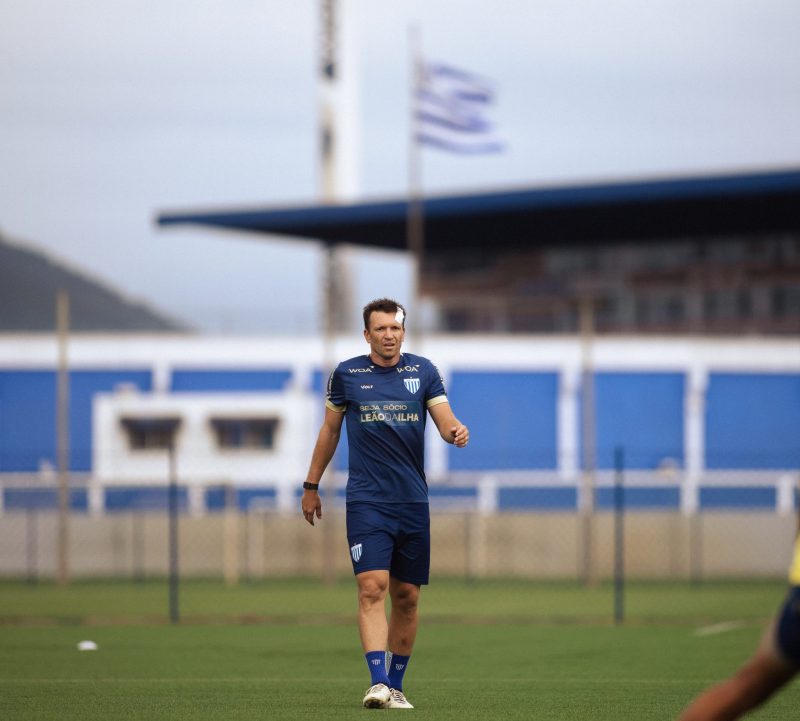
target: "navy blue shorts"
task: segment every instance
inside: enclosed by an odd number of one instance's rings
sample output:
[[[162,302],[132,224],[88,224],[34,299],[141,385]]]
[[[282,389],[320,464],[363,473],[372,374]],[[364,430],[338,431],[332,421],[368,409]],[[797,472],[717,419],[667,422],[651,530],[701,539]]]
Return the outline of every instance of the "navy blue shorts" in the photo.
[[[380,504],[368,502],[348,502],[346,508],[347,536],[354,573],[358,574],[369,570],[388,570],[391,577],[403,582],[424,586],[429,580],[430,556],[430,523],[428,503]]]
[[[776,626],[776,639],[779,649],[787,659],[800,667],[800,587],[794,586],[789,589],[785,602],[781,609]]]

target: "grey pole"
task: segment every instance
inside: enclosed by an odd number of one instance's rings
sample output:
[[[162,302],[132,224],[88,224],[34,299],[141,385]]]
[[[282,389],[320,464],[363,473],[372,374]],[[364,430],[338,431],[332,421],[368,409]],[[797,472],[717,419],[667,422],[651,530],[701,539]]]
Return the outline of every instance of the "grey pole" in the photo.
[[[69,295],[63,290],[58,292],[56,303],[56,317],[58,348],[57,392],[56,405],[56,443],[58,490],[57,577],[59,585],[67,585],[70,580],[69,557],[69,519],[70,505],[69,482],[69,460],[70,430],[69,425],[70,403],[68,358],[67,352],[70,318]]]
[[[174,435],[169,440],[168,452],[169,470],[168,517],[169,576],[169,612],[170,620],[173,624],[179,622],[179,559],[178,536],[178,490]]]
[[[624,523],[625,504],[624,495],[624,449],[620,446],[615,449],[615,475],[614,498],[614,536],[615,540],[614,547],[615,551],[614,558],[614,619],[616,624],[621,624],[624,620],[624,588],[625,578]]]
[[[594,497],[596,482],[596,431],[593,353],[594,329],[594,304],[591,296],[584,296],[581,300],[579,310],[581,349],[582,360],[581,365],[582,455],[582,471],[580,492],[578,501],[581,539],[579,544],[581,581],[587,586],[594,582],[593,556],[592,552],[593,536]]]

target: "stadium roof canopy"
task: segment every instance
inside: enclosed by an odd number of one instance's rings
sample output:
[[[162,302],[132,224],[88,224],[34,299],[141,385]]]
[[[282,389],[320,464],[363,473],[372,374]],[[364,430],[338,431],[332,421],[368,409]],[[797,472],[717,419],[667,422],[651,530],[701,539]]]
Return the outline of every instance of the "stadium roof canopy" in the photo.
[[[423,201],[426,251],[436,253],[463,250],[531,249],[540,246],[627,240],[652,240],[681,237],[718,237],[732,234],[800,231],[800,168],[777,171],[545,188],[537,187],[496,192],[429,197]],[[238,209],[182,213],[164,212],[156,218],[160,226],[192,224],[260,233],[316,239],[330,244],[345,243],[391,249],[406,249],[407,198],[350,204],[319,204],[297,207]]]

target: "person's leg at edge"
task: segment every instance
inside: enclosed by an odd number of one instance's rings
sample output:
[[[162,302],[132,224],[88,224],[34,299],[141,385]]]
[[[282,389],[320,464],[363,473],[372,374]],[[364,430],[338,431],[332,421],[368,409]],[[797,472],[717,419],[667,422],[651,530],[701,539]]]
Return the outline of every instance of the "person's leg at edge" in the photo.
[[[385,600],[389,586],[389,572],[385,570],[364,571],[356,575],[358,591],[358,625],[362,646],[371,674],[372,684],[384,683],[389,687],[389,680],[386,673],[385,656],[389,632],[385,608]],[[381,663],[375,663],[379,658]]]
[[[390,687],[402,692],[404,674],[416,639],[418,620],[418,606],[420,591],[420,585],[404,582],[392,577],[389,581],[389,592],[391,600],[391,614],[388,629],[388,649],[391,654],[391,662],[389,672]]]
[[[714,686],[700,694],[679,717],[677,721],[733,721],[765,701],[795,675],[797,669],[780,658],[775,650],[774,641],[775,630],[772,624],[765,633],[755,654],[730,678]]]

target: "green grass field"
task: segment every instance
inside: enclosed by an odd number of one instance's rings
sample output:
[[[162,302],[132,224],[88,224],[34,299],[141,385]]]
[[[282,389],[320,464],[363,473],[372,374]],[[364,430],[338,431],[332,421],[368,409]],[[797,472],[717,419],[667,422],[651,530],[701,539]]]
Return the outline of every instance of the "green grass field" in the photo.
[[[359,699],[369,682],[354,623],[354,596],[351,580],[326,589],[317,582],[280,581],[227,588],[216,582],[191,582],[182,586],[181,624],[166,623],[166,584],[153,581],[144,583],[80,582],[66,588],[0,581],[0,719],[37,719],[154,719],[295,719],[314,715],[335,719],[364,718]],[[631,584],[627,598],[628,618],[621,627],[611,623],[612,595],[609,587],[585,589],[574,584],[486,583],[471,586],[445,581],[424,591],[418,645],[406,677],[406,690],[418,716],[433,719],[645,720],[673,718],[697,690],[733,671],[752,651],[762,626],[781,600],[781,582],[704,584],[698,588],[669,584]],[[800,700],[800,685],[787,689],[751,719],[794,719]],[[87,638],[98,643],[98,651],[79,652],[76,644]]]
[[[614,590],[610,582],[587,588],[573,581],[537,582],[522,580],[487,580],[470,584],[460,580],[436,579],[422,594],[422,612],[429,621],[473,622],[608,622],[614,618]],[[179,595],[181,619],[191,623],[249,622],[286,623],[351,622],[355,612],[354,581],[348,577],[331,586],[323,586],[317,579],[260,581],[227,587],[218,580],[193,580],[181,582]],[[168,594],[166,580],[132,581],[82,580],[62,588],[50,582],[0,581],[0,624],[55,624],[160,623],[168,619]],[[710,581],[694,586],[684,583],[632,581],[625,586],[625,618],[632,623],[677,623],[700,624],[731,620],[765,620],[779,605],[786,587],[782,580],[744,581]]]

